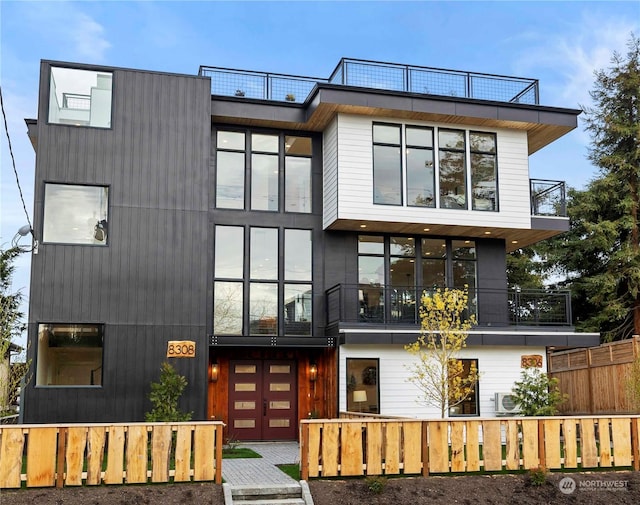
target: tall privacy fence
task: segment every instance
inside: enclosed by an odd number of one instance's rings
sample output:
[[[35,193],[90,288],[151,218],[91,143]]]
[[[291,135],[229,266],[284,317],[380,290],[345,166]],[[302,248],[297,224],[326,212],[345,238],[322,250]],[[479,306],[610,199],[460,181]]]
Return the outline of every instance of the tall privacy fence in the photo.
[[[640,336],[635,336],[629,339],[608,343],[595,347],[552,352],[548,357],[548,368],[550,377],[558,379],[558,386],[561,392],[567,395],[567,399],[559,407],[561,413],[566,415],[581,414],[591,414],[634,413],[632,404],[627,392],[626,386],[633,363],[640,355]]]
[[[487,471],[515,471],[543,467],[551,470],[574,469],[629,469],[640,470],[640,453],[638,435],[640,416],[611,416],[607,417],[558,417],[422,420],[412,419],[370,419],[304,420],[300,424],[301,478],[376,475],[421,475]]]
[[[224,424],[220,422],[191,422],[187,423],[152,423],[69,425],[22,425],[4,426],[0,428],[0,488],[20,488],[25,481],[27,487],[70,486],[110,484],[127,484],[198,481],[209,481],[222,482],[221,468]]]

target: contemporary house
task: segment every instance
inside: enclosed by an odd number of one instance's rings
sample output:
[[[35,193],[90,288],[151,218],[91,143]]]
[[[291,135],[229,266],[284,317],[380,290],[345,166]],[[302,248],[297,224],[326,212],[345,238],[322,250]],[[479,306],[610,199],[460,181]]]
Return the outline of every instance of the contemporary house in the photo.
[[[24,422],[139,421],[150,408],[147,394],[165,359],[190,382],[180,405],[197,419],[221,419],[237,439],[296,439],[300,418],[331,417],[344,410],[395,415],[434,416],[439,413],[417,404],[406,366],[413,359],[403,348],[419,336],[418,308],[422,292],[437,288],[469,286],[469,311],[478,317],[462,355],[466,367],[475,364],[483,376],[471,399],[451,410],[450,415],[493,416],[509,412],[508,393],[526,363],[546,367],[546,348],[587,346],[598,343],[598,334],[576,334],[571,324],[570,296],[567,292],[529,291],[507,286],[506,254],[567,230],[563,182],[530,179],[528,157],[574,129],[580,111],[539,105],[537,80],[342,58],[328,80],[203,66],[195,76],[48,61],[41,62],[39,118],[26,121],[36,155],[34,236],[39,242],[32,261],[29,320],[29,351],[35,373],[25,392]]]

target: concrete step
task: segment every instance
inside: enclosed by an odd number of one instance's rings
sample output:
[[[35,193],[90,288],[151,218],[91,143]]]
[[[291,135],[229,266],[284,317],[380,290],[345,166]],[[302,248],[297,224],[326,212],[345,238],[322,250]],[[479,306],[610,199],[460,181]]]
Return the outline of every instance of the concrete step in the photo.
[[[313,501],[310,494],[307,483],[304,480],[299,483],[259,486],[235,486],[227,484],[223,484],[223,488],[226,505],[313,505]]]
[[[301,498],[280,498],[270,499],[248,500],[241,500],[239,501],[234,498],[233,503],[235,505],[306,505],[304,500]]]

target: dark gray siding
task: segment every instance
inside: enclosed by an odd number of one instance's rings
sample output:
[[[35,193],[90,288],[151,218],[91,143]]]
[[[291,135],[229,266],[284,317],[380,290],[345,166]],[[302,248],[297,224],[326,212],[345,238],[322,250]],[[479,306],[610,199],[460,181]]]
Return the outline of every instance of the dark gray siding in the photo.
[[[207,252],[212,248],[208,214],[209,158],[211,137],[210,80],[196,77],[114,69],[112,129],[98,129],[46,124],[49,62],[42,62],[41,75],[35,193],[35,233],[41,237],[44,182],[109,185],[109,234],[107,247],[42,244],[38,255],[33,255],[29,322],[30,356],[36,360],[38,322],[103,323],[105,328],[103,387],[35,387],[35,376],[28,387],[24,412],[26,422],[85,421],[140,421],[148,407],[149,382],[158,378],[168,340],[190,339],[197,342],[197,358],[171,361],[190,383],[182,407],[194,412],[195,419],[203,419],[206,413],[208,298],[210,271]]]

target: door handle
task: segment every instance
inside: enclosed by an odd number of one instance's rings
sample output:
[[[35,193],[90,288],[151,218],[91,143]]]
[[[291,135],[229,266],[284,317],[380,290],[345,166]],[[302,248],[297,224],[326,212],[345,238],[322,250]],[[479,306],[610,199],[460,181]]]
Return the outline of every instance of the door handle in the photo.
[[[267,401],[265,398],[263,401],[263,416],[266,416],[267,414]]]

